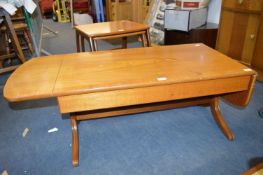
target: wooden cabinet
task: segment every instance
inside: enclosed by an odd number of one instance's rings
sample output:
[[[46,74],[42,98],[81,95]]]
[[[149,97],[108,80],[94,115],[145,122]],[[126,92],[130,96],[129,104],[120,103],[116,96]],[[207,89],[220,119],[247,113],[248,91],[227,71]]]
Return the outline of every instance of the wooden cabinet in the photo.
[[[260,69],[263,71],[263,14],[261,17],[261,21],[258,34],[257,40],[255,48],[254,56],[252,60],[252,63],[251,63],[253,67]]]
[[[190,30],[192,31],[187,32],[175,30],[165,30],[165,42],[164,40],[165,45],[181,44],[192,43],[203,43],[207,45],[212,48],[215,48],[217,35],[218,25],[213,23],[207,23],[207,24],[198,28],[194,29]]]
[[[257,39],[259,26],[261,18],[262,0],[224,0],[222,4],[222,9],[221,14],[220,25],[218,35],[217,44],[216,48],[220,51],[235,59],[239,60],[247,65],[251,65],[252,60]]]
[[[225,54],[233,58],[258,70],[258,69],[263,71],[263,22],[263,0],[223,0],[221,13],[220,24],[218,32],[218,36],[217,40],[216,49]]]
[[[128,1],[121,2],[115,1],[116,2],[111,2],[111,0],[110,0],[108,4],[109,4],[109,14],[107,15],[110,21],[122,20],[124,19],[128,20],[132,20],[132,2]]]
[[[236,10],[243,10],[248,11],[246,10],[254,11],[256,12],[261,11],[262,7],[262,0],[222,0],[224,1],[223,4],[223,8],[228,8]]]
[[[125,20],[129,20],[141,23],[143,23],[145,18],[146,18],[152,0],[106,0],[106,5],[107,17],[108,21]]]

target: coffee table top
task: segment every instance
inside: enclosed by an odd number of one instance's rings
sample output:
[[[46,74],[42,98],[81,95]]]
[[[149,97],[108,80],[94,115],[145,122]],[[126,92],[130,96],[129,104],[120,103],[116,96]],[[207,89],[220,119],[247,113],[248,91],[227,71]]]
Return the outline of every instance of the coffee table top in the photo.
[[[10,101],[18,101],[78,94],[105,91],[143,87],[155,86],[169,84],[198,81],[257,74],[254,71],[232,59],[202,44],[184,44],[186,45],[163,46],[157,47],[126,49],[122,50],[102,51],[90,53],[78,53],[62,55],[55,55],[32,59],[21,66],[10,76],[4,88],[4,97]]]
[[[116,35],[130,33],[141,31],[145,30],[149,28],[147,25],[130,21],[126,20],[122,20],[120,21],[115,21],[99,23],[90,24],[82,25],[75,26],[75,29],[80,32],[90,37],[95,37],[112,35]]]

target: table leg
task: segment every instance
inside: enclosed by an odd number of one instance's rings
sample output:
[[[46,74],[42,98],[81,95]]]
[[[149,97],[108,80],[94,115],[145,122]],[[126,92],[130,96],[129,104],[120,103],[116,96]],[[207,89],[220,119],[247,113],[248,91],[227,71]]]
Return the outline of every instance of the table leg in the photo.
[[[80,36],[77,30],[76,33],[76,44],[77,52],[80,52],[80,48],[79,39]]]
[[[150,35],[149,30],[150,29],[146,30],[145,35],[147,43],[147,47],[151,47]]]
[[[71,116],[70,120],[71,124],[72,134],[72,164],[74,167],[78,166],[79,162],[79,154],[78,147],[79,149],[78,140],[78,128],[77,123],[76,116]]]
[[[214,118],[216,122],[220,128],[227,138],[229,140],[233,140],[234,137],[226,122],[225,122],[223,117],[220,111],[219,102],[219,97],[214,97],[216,98],[212,98],[210,102],[210,108]]]
[[[94,51],[98,51],[97,40],[93,40],[94,50]]]
[[[84,40],[84,36],[81,36],[81,44],[82,52],[85,52],[85,45]]]
[[[92,51],[92,47],[90,42],[89,37],[84,38],[87,40],[89,47],[89,51]]]
[[[89,41],[90,47],[91,51],[90,49],[91,52],[95,51],[94,45],[94,41],[92,37],[89,37]]]
[[[143,34],[141,35],[140,35],[142,46],[142,47],[146,47],[145,46],[144,34]]]
[[[127,37],[122,37],[122,48],[125,49],[127,48]]]

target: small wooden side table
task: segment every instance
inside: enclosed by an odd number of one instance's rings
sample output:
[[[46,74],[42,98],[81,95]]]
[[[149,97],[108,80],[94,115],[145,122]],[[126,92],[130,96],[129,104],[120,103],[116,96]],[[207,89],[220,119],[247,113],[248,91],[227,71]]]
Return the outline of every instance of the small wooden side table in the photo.
[[[80,52],[80,47],[82,52],[85,52],[85,48],[84,39],[86,39],[89,43],[91,52],[92,51],[97,51],[98,47],[96,41],[102,39],[122,38],[122,48],[127,48],[127,37],[130,36],[139,35],[141,38],[143,48],[145,45],[150,48],[151,42],[150,44],[149,28],[147,25],[134,22],[126,20],[122,20],[120,21],[115,21],[99,23],[90,24],[75,26],[76,34],[76,42],[77,52]],[[146,42],[145,44],[145,40],[146,38]]]

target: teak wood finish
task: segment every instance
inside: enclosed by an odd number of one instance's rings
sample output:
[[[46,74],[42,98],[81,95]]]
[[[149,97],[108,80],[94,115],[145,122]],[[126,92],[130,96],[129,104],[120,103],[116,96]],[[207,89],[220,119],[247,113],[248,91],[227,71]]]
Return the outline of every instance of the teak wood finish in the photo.
[[[125,0],[106,0],[106,11],[107,21],[127,20],[130,20],[136,22],[142,23],[144,22],[150,8],[150,4],[152,3],[152,0],[133,0],[135,1]]]
[[[218,31],[218,35],[216,47],[219,51],[229,56],[234,59],[236,59],[243,63],[253,67],[258,73],[258,80],[263,81],[263,61],[262,57],[263,39],[263,0],[223,0],[222,7],[220,22],[220,26]]]
[[[147,25],[134,22],[126,20],[123,20],[119,21],[115,21],[99,23],[89,24],[76,26],[74,27],[76,31],[76,42],[77,52],[81,52],[79,51],[85,52],[84,38],[88,41],[90,47],[90,51],[97,51],[98,49],[97,43],[96,40],[106,39],[121,38],[122,38],[122,48],[127,48],[127,37],[130,36],[139,35],[142,39],[142,46],[145,46],[145,43],[144,38],[146,39],[146,47],[150,47],[151,43],[150,42],[149,32],[149,28]]]
[[[219,127],[229,140],[233,140],[233,135],[231,131],[224,120],[219,108],[219,97],[222,97],[231,103],[238,106],[246,106],[250,99],[254,84],[256,75],[254,71],[222,54],[202,44],[188,44],[182,45],[128,49],[111,51],[88,52],[63,55],[54,55],[31,60],[19,67],[9,78],[4,88],[4,97],[11,102],[56,97],[58,100],[58,105],[61,113],[70,113],[70,118],[72,129],[72,162],[73,166],[78,166],[78,130],[77,123],[82,120],[114,116],[167,109],[186,106],[197,105],[209,105],[215,120]]]
[[[257,40],[256,42],[254,54],[251,64],[253,68],[255,68],[258,73],[258,80],[259,80],[263,82],[263,61],[262,57],[263,53],[263,12],[262,12],[260,21],[261,21],[260,23]]]
[[[258,31],[260,20],[260,16],[262,12],[263,6],[263,0],[224,0],[222,4],[222,8],[220,24],[217,43],[217,49],[222,52],[235,59],[239,60],[244,63],[250,65],[252,60],[255,47],[258,36]]]

